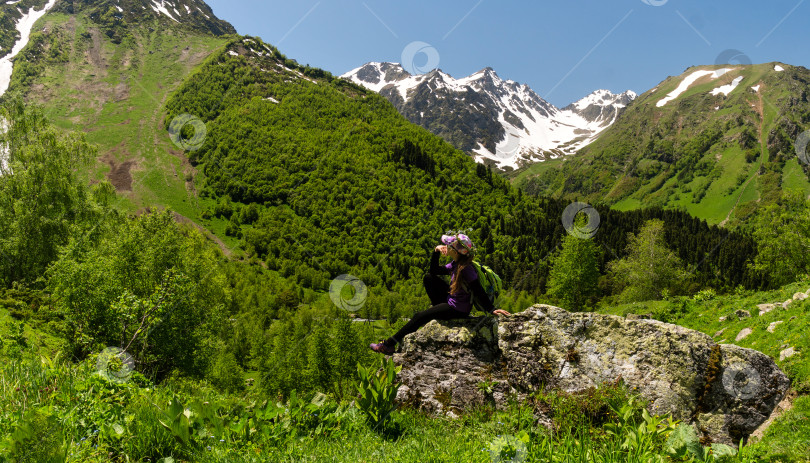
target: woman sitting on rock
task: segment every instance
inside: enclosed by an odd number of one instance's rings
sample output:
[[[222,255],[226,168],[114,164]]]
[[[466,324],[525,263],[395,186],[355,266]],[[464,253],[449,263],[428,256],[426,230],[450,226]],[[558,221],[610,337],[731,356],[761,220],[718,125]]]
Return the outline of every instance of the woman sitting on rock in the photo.
[[[484,309],[493,314],[502,315],[510,315],[508,311],[497,309],[493,306],[479,280],[478,274],[472,264],[474,257],[472,241],[464,234],[442,235],[443,245],[436,246],[432,255],[429,273],[423,279],[424,286],[433,306],[418,313],[395,334],[382,342],[370,345],[371,350],[388,355],[394,354],[396,344],[401,344],[405,336],[414,332],[432,320],[443,320],[468,318],[472,308],[472,296],[482,303]],[[441,267],[438,262],[440,254],[451,257],[453,261]],[[452,275],[449,286],[439,275]]]

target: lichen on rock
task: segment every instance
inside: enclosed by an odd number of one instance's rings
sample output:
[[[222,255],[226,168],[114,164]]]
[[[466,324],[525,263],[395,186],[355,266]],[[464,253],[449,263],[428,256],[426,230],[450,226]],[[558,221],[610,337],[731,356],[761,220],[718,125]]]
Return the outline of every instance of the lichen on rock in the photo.
[[[786,392],[790,382],[770,357],[753,350],[730,345],[718,345],[708,335],[679,326],[648,319],[626,319],[618,316],[590,313],[573,313],[548,305],[535,305],[520,313],[498,319],[484,317],[450,321],[434,321],[406,338],[402,352],[394,356],[395,361],[404,366],[399,378],[403,383],[397,399],[433,412],[452,415],[475,406],[493,402],[501,409],[510,396],[521,400],[540,390],[555,389],[573,393],[621,380],[648,401],[650,412],[660,414],[670,413],[675,419],[693,422],[704,432],[704,440],[735,445],[741,436],[747,436],[764,420]]]

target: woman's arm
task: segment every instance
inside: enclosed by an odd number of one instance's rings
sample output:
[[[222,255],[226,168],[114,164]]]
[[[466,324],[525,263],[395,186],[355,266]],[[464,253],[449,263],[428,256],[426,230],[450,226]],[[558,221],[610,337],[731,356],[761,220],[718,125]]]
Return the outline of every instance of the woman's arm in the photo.
[[[480,278],[477,278],[468,284],[473,293],[473,297],[481,303],[483,307],[488,313],[492,313],[496,310],[494,306],[490,300],[480,281]]]
[[[450,275],[450,269],[445,266],[442,266],[438,264],[440,253],[438,245],[432,254],[429,272],[432,275]]]
[[[504,310],[495,308],[492,302],[489,298],[481,283],[480,279],[477,274],[471,276],[472,280],[467,283],[467,287],[471,291],[474,298],[481,302],[482,308],[490,314],[499,315],[504,315],[508,316],[512,314]]]

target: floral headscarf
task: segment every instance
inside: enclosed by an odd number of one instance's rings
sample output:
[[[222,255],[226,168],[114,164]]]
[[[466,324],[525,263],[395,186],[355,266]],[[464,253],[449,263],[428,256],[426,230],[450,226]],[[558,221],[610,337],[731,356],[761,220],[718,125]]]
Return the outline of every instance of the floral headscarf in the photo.
[[[443,235],[441,239],[442,243],[451,246],[458,252],[461,254],[468,255],[472,254],[474,251],[474,246],[471,240],[467,235],[459,233],[451,235]]]

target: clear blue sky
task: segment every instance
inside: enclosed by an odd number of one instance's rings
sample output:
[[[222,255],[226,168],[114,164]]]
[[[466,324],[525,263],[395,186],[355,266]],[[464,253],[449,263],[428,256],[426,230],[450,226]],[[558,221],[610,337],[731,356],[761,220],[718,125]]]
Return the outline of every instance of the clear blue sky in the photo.
[[[720,54],[731,48],[743,53],[731,63],[776,61],[799,66],[810,67],[810,1],[800,0],[745,1],[709,0],[557,0],[553,1],[461,0],[446,1],[318,0],[278,1],[270,0],[206,0],[218,16],[234,25],[240,34],[258,36],[301,64],[309,64],[339,75],[370,61],[401,62],[404,49],[415,40],[429,44],[436,52],[415,54],[413,66],[431,66],[429,59],[438,57],[438,67],[458,79],[490,65],[503,78],[525,83],[550,102],[560,108],[601,87],[616,92],[630,89],[640,94],[669,76],[681,74],[689,65],[714,64]]]

